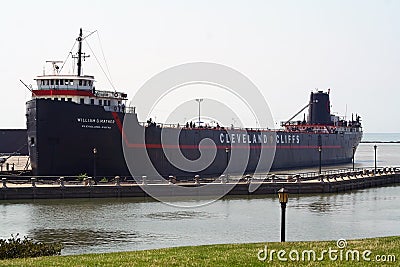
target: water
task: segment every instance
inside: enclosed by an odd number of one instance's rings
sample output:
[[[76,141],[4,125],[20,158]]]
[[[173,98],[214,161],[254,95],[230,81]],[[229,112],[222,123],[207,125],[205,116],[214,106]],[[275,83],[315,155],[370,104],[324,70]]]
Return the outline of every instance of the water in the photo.
[[[177,208],[153,201],[140,199],[89,199],[0,201],[0,238],[9,238],[11,233],[26,235],[38,241],[57,241],[65,244],[62,254],[74,254],[137,250],[176,246],[227,243],[262,242],[280,241],[280,208],[276,196],[263,196],[261,197],[228,197],[208,205],[195,208]],[[338,194],[314,195],[300,196],[290,195],[287,212],[287,240],[330,240],[399,235],[400,231],[400,185],[377,188],[373,188]],[[400,144],[378,144],[378,166],[400,166]],[[374,166],[373,144],[360,144],[356,154],[356,167]],[[190,203],[176,201],[176,206],[189,206]],[[295,171],[315,171],[315,168]],[[341,167],[351,167],[350,163]]]
[[[230,197],[202,207],[190,209],[172,207],[158,202],[136,201],[132,199],[62,200],[20,201],[0,204],[0,215],[2,219],[1,236],[6,237],[11,233],[18,232],[41,241],[58,241],[66,244],[62,254],[93,253],[147,249],[164,247],[224,243],[263,242],[279,241],[280,213],[279,203],[275,196],[234,198]],[[313,195],[298,197],[294,195],[290,197],[287,210],[287,240],[331,240],[396,235],[400,234],[400,201],[399,186],[360,190],[350,193],[323,195]],[[185,205],[189,203],[175,203]]]

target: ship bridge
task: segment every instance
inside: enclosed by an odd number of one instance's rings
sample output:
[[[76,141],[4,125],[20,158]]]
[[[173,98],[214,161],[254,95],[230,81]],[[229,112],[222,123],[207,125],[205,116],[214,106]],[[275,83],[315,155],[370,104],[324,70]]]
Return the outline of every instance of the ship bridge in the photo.
[[[42,75],[44,76],[39,76],[35,79],[37,83],[37,90],[32,90],[32,98],[41,98],[59,101],[68,101],[80,104],[97,105],[104,106],[104,109],[108,111],[127,111],[125,107],[127,99],[127,94],[121,92],[96,90],[94,84],[95,80],[93,76],[60,75]]]
[[[47,75],[43,76],[38,76],[35,80],[37,81],[37,85],[39,90],[79,90],[88,91],[86,90],[92,91],[94,87],[94,81],[95,81],[93,76],[86,76],[64,75]]]

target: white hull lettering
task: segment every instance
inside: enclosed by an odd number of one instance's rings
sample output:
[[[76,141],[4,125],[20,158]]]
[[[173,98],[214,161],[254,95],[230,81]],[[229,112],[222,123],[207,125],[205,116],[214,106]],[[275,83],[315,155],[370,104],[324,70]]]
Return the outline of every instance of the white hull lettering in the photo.
[[[228,134],[220,133],[219,139],[221,144],[237,143],[238,144],[260,144],[264,143],[265,144],[271,143],[272,144],[274,140],[273,135],[263,134],[240,134],[236,133]],[[277,134],[275,140],[276,144],[300,144],[300,135],[288,134]]]
[[[113,124],[116,122],[112,119],[102,119],[96,118],[98,119],[92,118],[77,118],[77,122],[82,123],[94,123],[109,124]]]

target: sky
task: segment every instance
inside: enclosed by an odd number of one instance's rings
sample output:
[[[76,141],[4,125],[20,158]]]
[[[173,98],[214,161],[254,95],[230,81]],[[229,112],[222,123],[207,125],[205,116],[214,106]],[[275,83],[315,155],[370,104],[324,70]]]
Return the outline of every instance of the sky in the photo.
[[[85,34],[98,30],[90,38],[103,50],[114,86],[119,91],[127,91],[130,97],[151,77],[164,70],[177,65],[192,62],[212,62],[228,66],[247,76],[259,89],[269,104],[274,120],[278,123],[289,118],[307,104],[310,92],[316,89],[324,90],[331,89],[331,110],[350,119],[352,112],[361,116],[365,132],[400,132],[399,114],[400,84],[400,1],[354,1],[350,0],[344,1],[234,1],[230,0],[210,1],[149,0],[143,1],[39,1],[8,1],[2,5],[0,20],[0,81],[1,85],[0,110],[0,128],[25,128],[25,102],[30,99],[30,93],[18,80],[34,85],[34,77],[42,74],[45,60],[64,60],[71,48],[81,26]],[[84,73],[95,75],[98,89],[111,90],[111,86],[92,55],[85,63]],[[208,96],[199,94],[194,90],[193,99]],[[101,49],[97,49],[97,58],[102,59]],[[193,100],[193,108],[197,110],[197,105]]]

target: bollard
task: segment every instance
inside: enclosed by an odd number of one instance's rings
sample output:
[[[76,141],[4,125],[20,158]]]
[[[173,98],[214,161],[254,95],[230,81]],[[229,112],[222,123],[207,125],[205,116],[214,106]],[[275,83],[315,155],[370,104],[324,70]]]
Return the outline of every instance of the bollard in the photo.
[[[177,183],[177,179],[176,176],[173,176],[172,181],[173,184],[176,184]]]
[[[88,177],[87,180],[87,186],[92,186],[93,182],[92,184],[93,178],[92,177]]]
[[[174,178],[175,177],[171,175],[167,178],[169,178],[168,184],[173,184],[174,182],[173,183]]]
[[[115,186],[120,186],[120,176],[115,176]]]
[[[7,181],[7,178],[2,178],[2,186],[3,188],[7,188],[7,183],[6,185]]]
[[[199,183],[200,175],[195,175],[194,180],[195,178],[195,184],[199,184],[200,182]]]
[[[225,176],[226,175],[221,175],[220,177],[221,179],[221,183],[226,183]]]
[[[250,175],[246,175],[245,178],[246,183],[249,183],[247,184],[251,183],[252,176]]]
[[[31,180],[32,187],[36,187],[36,178],[34,177],[32,177]]]
[[[59,179],[59,183],[60,187],[64,187],[64,177],[60,177]]]
[[[147,176],[142,176],[142,183],[143,185],[147,185]]]

